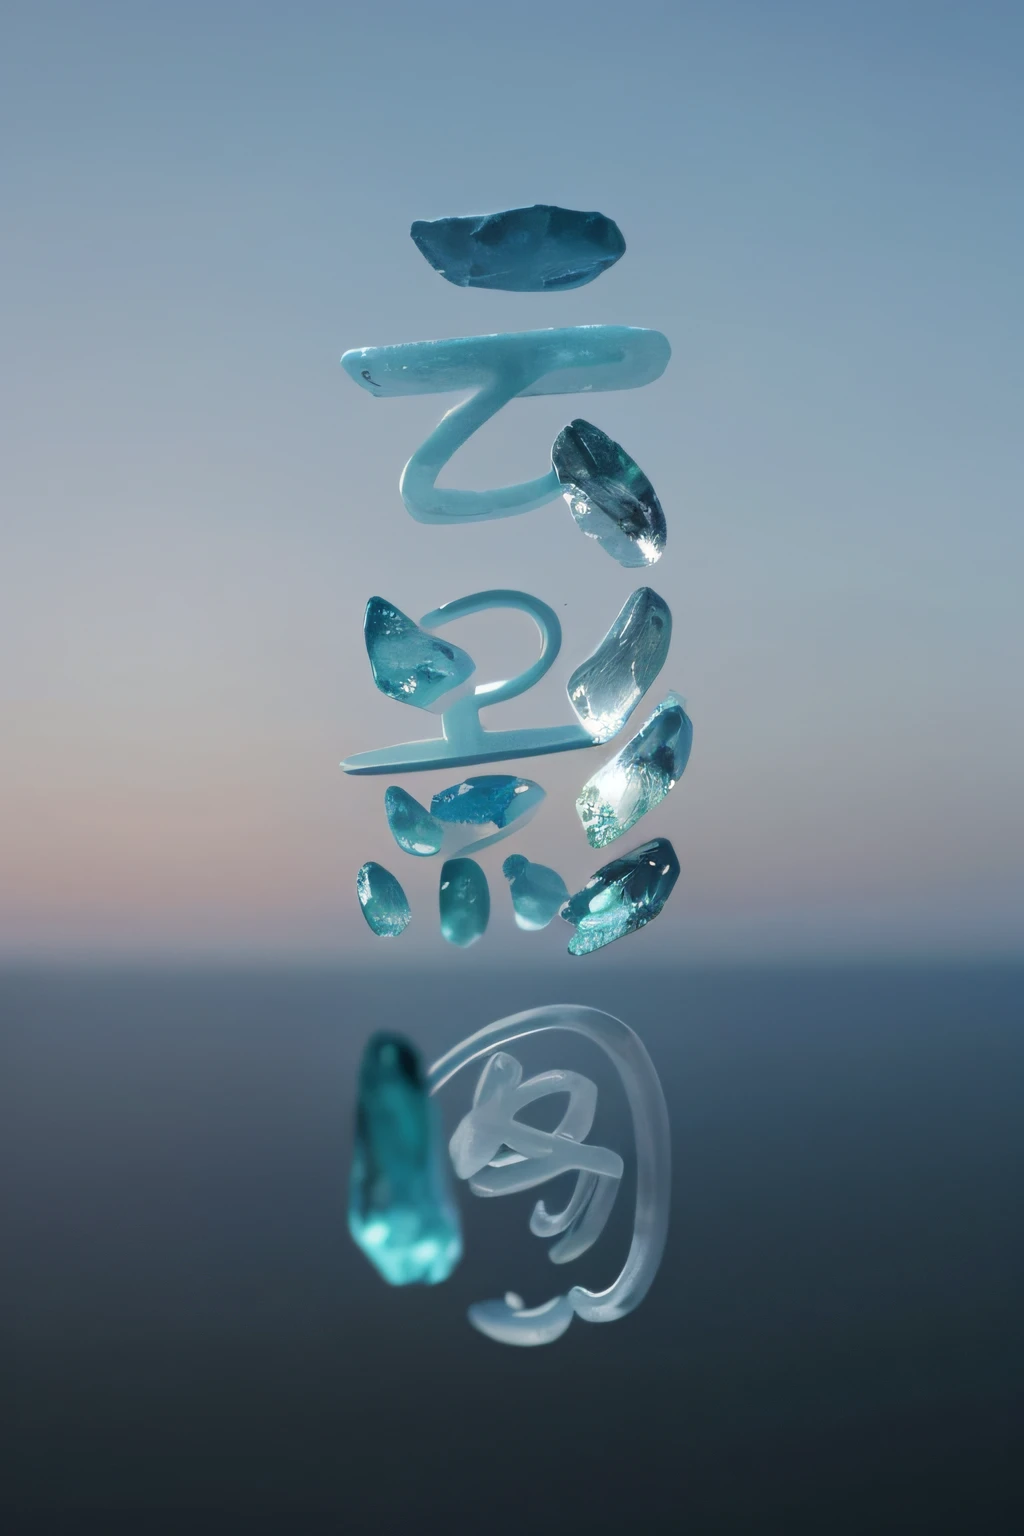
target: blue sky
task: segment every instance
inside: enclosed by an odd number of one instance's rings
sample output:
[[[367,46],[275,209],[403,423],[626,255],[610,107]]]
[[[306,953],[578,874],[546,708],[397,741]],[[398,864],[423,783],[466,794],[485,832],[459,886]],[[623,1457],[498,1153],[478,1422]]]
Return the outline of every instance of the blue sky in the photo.
[[[683,871],[671,908],[628,952],[639,957],[1019,952],[1024,890],[1021,560],[1024,212],[1024,10],[1017,4],[754,3],[246,5],[9,5],[0,55],[0,322],[4,339],[0,673],[0,952],[17,955],[378,955],[354,905],[353,872],[366,857],[386,861],[405,879],[418,917],[401,943],[411,958],[438,954],[433,867],[400,868],[382,819],[383,781],[345,781],[340,757],[417,734],[415,717],[374,693],[360,643],[364,598],[379,591],[412,613],[501,580],[562,606],[567,675],[638,582],[579,536],[560,503],[514,520],[453,531],[414,525],[396,493],[400,468],[449,400],[373,401],[354,388],[336,361],[348,346],[545,325],[614,322],[657,326],[671,338],[674,359],[656,386],[595,401],[594,419],[633,452],[657,487],[669,518],[670,549],[650,579],[674,609],[675,647],[661,682],[688,697],[696,738],[687,778],[650,825],[676,842]],[[625,232],[627,256],[595,284],[562,296],[462,292],[433,274],[407,237],[411,219],[537,202],[605,210]],[[557,864],[574,887],[596,866],[571,810],[585,761],[573,755],[532,766],[550,796],[527,835],[482,857],[495,890],[492,932],[462,963],[557,952],[564,935],[521,936],[512,926],[498,866],[511,847]],[[450,467],[451,484],[480,485],[542,473],[552,437],[579,406],[555,399],[512,403]],[[527,633],[474,620],[452,634],[486,665],[520,657]],[[565,719],[562,674],[508,709],[509,723]]]

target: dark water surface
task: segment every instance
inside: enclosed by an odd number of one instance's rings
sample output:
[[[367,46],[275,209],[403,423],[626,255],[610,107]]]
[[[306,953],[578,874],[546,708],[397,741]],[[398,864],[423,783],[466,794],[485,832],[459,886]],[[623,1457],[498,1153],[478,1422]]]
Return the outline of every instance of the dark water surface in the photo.
[[[556,973],[393,975],[9,975],[0,981],[0,1311],[3,1529],[28,1532],[503,1532],[873,1533],[959,1532],[988,1536],[1024,1532],[1024,971],[1011,969],[692,973],[642,977],[586,964]],[[371,1027],[404,1027],[430,1056],[500,1014],[566,997],[613,1010],[641,1030],[661,1075],[673,1118],[675,1177],[670,1245],[655,1288],[635,1316],[605,1327],[576,1322],[557,1345],[532,1351],[502,1348],[473,1333],[463,1318],[467,1302],[517,1288],[532,1305],[572,1282],[606,1284],[628,1238],[628,1190],[600,1249],[559,1271],[525,1228],[532,1198],[464,1202],[468,1256],[451,1282],[437,1289],[388,1290],[349,1242],[344,1221],[354,1063]],[[603,1098],[593,1139],[629,1149],[616,1086],[580,1045],[548,1043],[522,1051],[524,1066],[593,1066]],[[462,1113],[472,1081],[449,1088],[448,1116]]]

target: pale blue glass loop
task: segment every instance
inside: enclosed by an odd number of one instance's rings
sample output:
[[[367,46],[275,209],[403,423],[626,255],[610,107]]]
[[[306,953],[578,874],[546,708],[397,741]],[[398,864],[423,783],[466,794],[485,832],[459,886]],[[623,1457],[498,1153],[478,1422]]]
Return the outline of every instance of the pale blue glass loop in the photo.
[[[470,694],[458,699],[441,714],[441,737],[357,754],[342,761],[343,771],[354,774],[403,772],[486,763],[594,746],[594,737],[580,724],[490,731],[480,723],[480,710],[512,698],[530,689],[552,667],[561,647],[561,627],[555,611],[536,597],[512,589],[495,589],[460,598],[427,613],[415,628],[426,632],[473,613],[494,609],[513,609],[527,613],[536,623],[542,647],[538,659],[512,679],[478,684]]]
[[[401,492],[409,515],[425,523],[467,522],[514,515],[535,509],[559,497],[563,490],[553,467],[532,481],[478,492],[437,487],[438,474],[468,438],[515,396],[606,391],[642,387],[661,376],[672,353],[667,339],[659,331],[615,325],[597,325],[407,343],[346,351],[340,362],[351,378],[372,395],[392,396],[472,390],[472,396],[449,411],[408,462],[402,475]]]
[[[485,215],[455,216],[413,222],[410,233],[415,245],[434,269],[454,285],[520,292],[562,291],[589,283],[621,258],[626,243],[615,221],[598,212],[586,212],[539,204]]]

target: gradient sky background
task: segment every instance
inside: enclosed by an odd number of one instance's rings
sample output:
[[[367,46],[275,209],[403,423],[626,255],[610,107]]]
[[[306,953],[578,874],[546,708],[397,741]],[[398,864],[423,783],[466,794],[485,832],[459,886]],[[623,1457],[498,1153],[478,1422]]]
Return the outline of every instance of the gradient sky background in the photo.
[[[452,399],[371,401],[337,367],[348,346],[589,321],[655,325],[673,342],[673,363],[654,387],[595,399],[589,411],[649,472],[669,515],[670,551],[649,578],[676,614],[674,650],[661,682],[686,694],[696,726],[686,781],[650,825],[674,838],[684,873],[664,918],[606,959],[1019,952],[1024,901],[1021,530],[1024,381],[1024,6],[917,0],[461,4],[30,3],[0,5],[0,333],[3,337],[0,592],[0,953],[10,958],[206,955],[384,958],[357,914],[352,877],[363,858],[380,857],[405,879],[417,916],[399,953],[444,958],[434,915],[437,864],[403,859],[390,842],[379,801],[387,780],[344,780],[342,755],[420,735],[420,718],[374,692],[360,641],[364,599],[379,591],[413,614],[478,587],[517,584],[556,604],[565,621],[564,666],[503,714],[507,723],[567,720],[563,681],[639,581],[579,535],[563,505],[467,530],[421,528],[404,513],[396,487],[403,462]],[[411,219],[537,202],[603,209],[622,225],[628,254],[598,283],[561,296],[462,292],[435,275],[407,238]],[[525,837],[484,855],[496,908],[489,937],[458,963],[559,954],[567,930],[524,936],[513,928],[499,862],[513,847],[559,865],[573,886],[596,868],[570,803],[597,754],[534,761],[550,800]],[[541,474],[552,436],[582,405],[567,397],[511,404],[450,467],[450,484],[481,485]],[[488,676],[533,648],[525,619],[452,628]],[[422,798],[456,774],[405,781]]]

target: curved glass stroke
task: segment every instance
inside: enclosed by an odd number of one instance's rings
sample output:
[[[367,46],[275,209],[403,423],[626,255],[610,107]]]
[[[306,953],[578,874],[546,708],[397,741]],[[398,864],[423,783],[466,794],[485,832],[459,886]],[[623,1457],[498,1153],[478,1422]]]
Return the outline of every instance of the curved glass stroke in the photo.
[[[481,492],[438,488],[435,482],[441,470],[470,436],[516,396],[604,391],[641,387],[661,376],[672,353],[667,339],[658,331],[627,326],[597,325],[416,342],[349,350],[340,361],[350,377],[372,395],[395,396],[475,390],[469,398],[449,411],[405,466],[399,488],[409,514],[424,523],[465,522],[510,516],[536,509],[563,494],[553,467],[533,480]]]
[[[475,1304],[468,1315],[475,1328],[500,1342],[528,1346],[550,1342],[566,1330],[574,1315],[591,1322],[611,1322],[632,1312],[645,1297],[660,1264],[667,1236],[671,1179],[670,1127],[665,1097],[652,1062],[640,1038],[615,1016],[582,1005],[560,1004],[526,1011],[491,1024],[457,1045],[431,1066],[426,1077],[430,1093],[435,1094],[466,1066],[521,1039],[550,1030],[574,1031],[599,1046],[616,1067],[630,1107],[637,1159],[634,1228],[629,1252],[619,1276],[605,1290],[594,1293],[581,1285],[533,1310],[513,1305],[506,1299]]]

